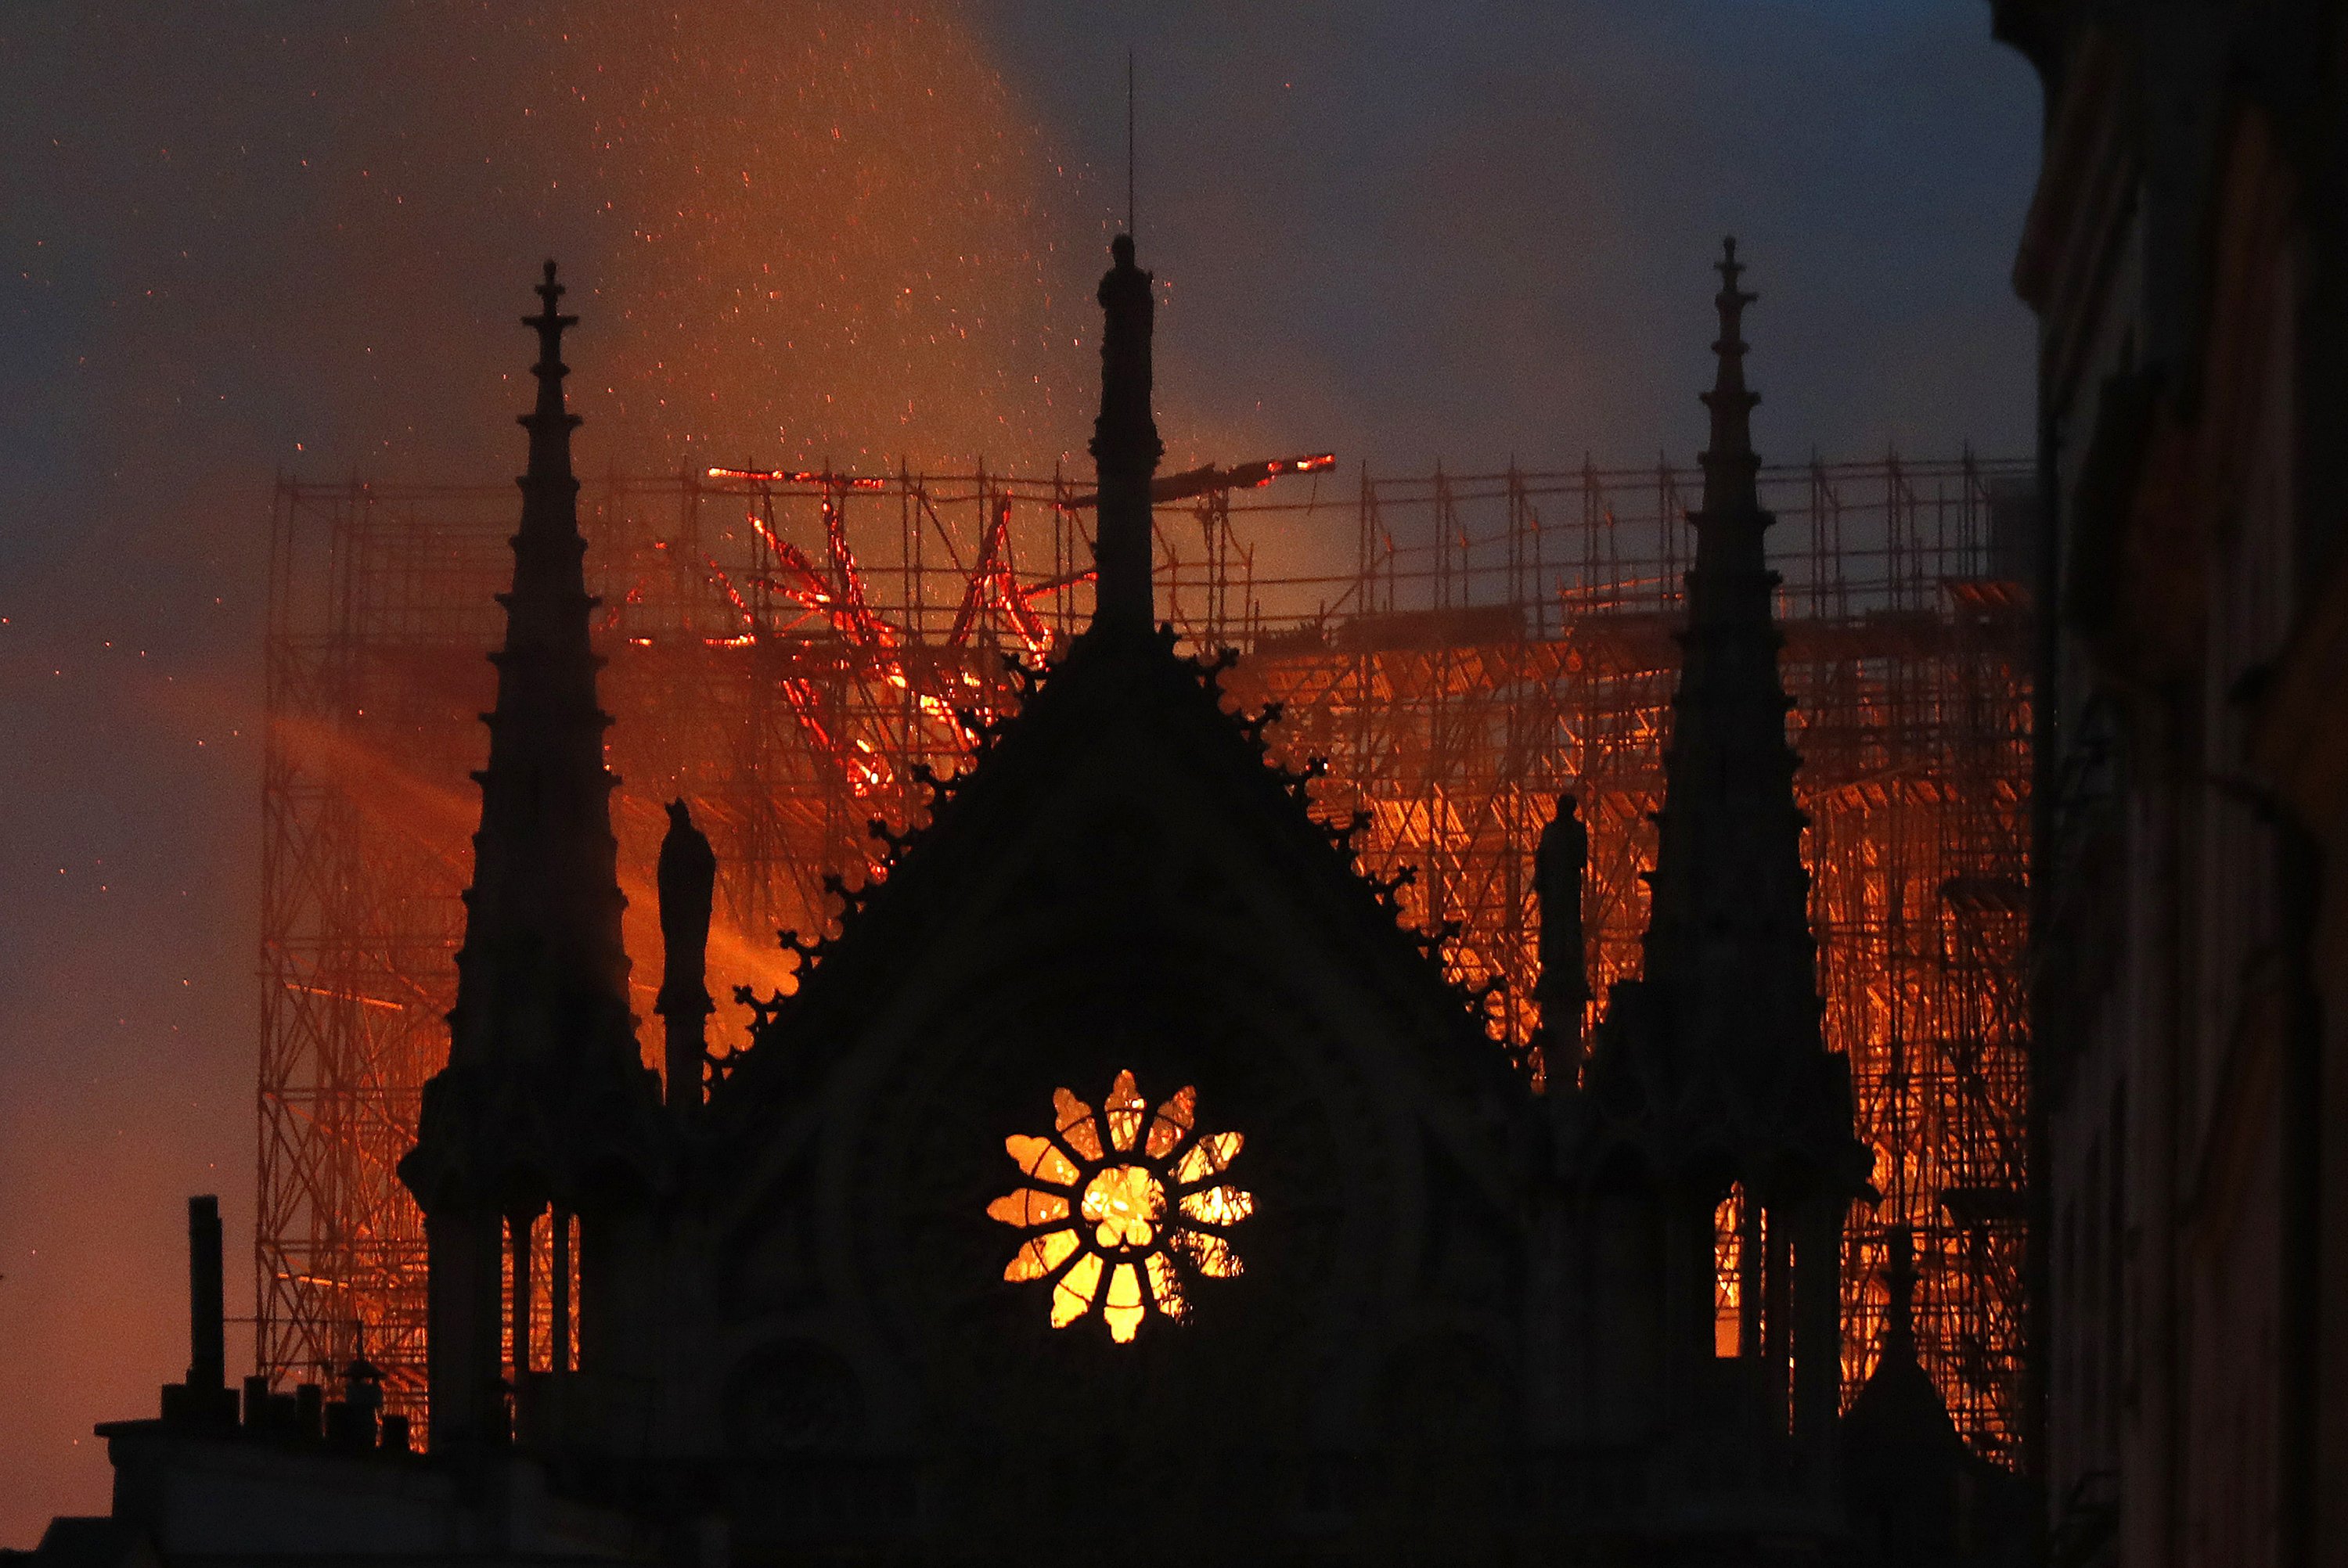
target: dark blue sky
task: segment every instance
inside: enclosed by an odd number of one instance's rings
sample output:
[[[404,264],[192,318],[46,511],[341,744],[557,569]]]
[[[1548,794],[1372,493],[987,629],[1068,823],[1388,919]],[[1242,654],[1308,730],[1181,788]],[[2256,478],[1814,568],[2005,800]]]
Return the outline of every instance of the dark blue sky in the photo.
[[[221,1191],[242,1295],[252,1194],[263,565],[273,473],[497,481],[515,470],[527,289],[539,256],[560,254],[578,285],[582,459],[592,467],[810,455],[1047,462],[1086,435],[1091,286],[1122,190],[1124,54],[1140,58],[1142,257],[1170,289],[1160,315],[1160,420],[1177,461],[1327,447],[1379,469],[1689,457],[1699,441],[1717,240],[1738,233],[1762,302],[1749,319],[1766,455],[2024,452],[2031,427],[2029,324],[2005,281],[2038,144],[2036,87],[1973,0],[1561,0],[1540,4],[971,0],[922,10],[831,0],[710,0],[700,5],[264,3],[129,6],[22,0],[0,13],[0,1544],[29,1544],[47,1513],[99,1509],[106,1478],[89,1422],[141,1412],[184,1363],[181,1197]]]
[[[1882,449],[2025,451],[2031,427],[2028,320],[2005,282],[2038,140],[2035,84],[2021,59],[1988,41],[1985,8],[1971,0],[1546,0],[1543,4],[1101,6],[1098,30],[1064,8],[1005,3],[982,8],[1025,97],[1106,168],[1084,188],[1093,212],[1122,209],[1122,50],[1130,38],[1141,63],[1141,233],[1147,261],[1175,284],[1164,356],[1167,401],[1224,419],[1264,399],[1263,436],[1292,430],[1390,467],[1494,464],[1514,451],[1530,461],[1645,461],[1659,446],[1687,455],[1700,429],[1692,391],[1707,382],[1709,264],[1725,232],[1736,232],[1753,265],[1755,370],[1768,400],[1759,436],[1776,456],[1860,456]]]

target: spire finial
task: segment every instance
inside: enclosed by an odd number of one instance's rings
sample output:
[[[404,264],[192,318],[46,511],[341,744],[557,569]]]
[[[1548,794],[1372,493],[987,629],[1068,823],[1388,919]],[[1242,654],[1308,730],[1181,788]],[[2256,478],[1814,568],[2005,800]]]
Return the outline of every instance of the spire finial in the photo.
[[[567,291],[557,280],[558,263],[551,259],[543,263],[543,280],[533,288],[543,302],[541,313],[522,319],[523,324],[538,331],[541,353],[532,371],[540,384],[535,406],[530,414],[518,416],[518,422],[530,432],[530,476],[544,479],[570,478],[569,433],[582,422],[567,411],[563,384],[568,367],[561,361],[561,339],[564,330],[578,323],[578,316],[558,313],[557,302]]]
[[[1757,508],[1757,457],[1751,446],[1750,415],[1760,396],[1746,387],[1743,360],[1748,346],[1741,338],[1741,318],[1745,307],[1756,302],[1758,296],[1738,287],[1745,265],[1737,261],[1735,236],[1724,238],[1722,258],[1715,265],[1723,282],[1715,300],[1721,333],[1712,346],[1718,360],[1715,388],[1700,395],[1711,413],[1710,444],[1701,459],[1705,477],[1704,510],[1713,514],[1734,509]]]

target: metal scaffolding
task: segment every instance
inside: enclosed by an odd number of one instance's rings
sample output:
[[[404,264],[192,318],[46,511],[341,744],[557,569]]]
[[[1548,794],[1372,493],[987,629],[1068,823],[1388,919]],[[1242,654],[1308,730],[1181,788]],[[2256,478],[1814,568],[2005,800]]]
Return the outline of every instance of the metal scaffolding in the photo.
[[[1915,1228],[1919,1348],[1966,1438],[1988,1458],[2020,1462],[2025,1088],[2022,953],[2027,812],[2028,604],[2015,580],[2028,530],[2026,465],[1896,458],[1764,469],[1780,599],[1829,1044],[1849,1055],[1882,1202],[1856,1214],[1846,1239],[1847,1392],[1870,1370],[1881,1333],[1883,1228]],[[1188,647],[1242,651],[1226,686],[1249,705],[1278,701],[1282,760],[1327,759],[1315,810],[1363,814],[1366,868],[1416,867],[1407,909],[1427,929],[1457,924],[1446,955],[1466,981],[1506,980],[1495,1045],[1527,1058],[1532,1039],[1532,848],[1560,790],[1577,793],[1591,831],[1585,911],[1595,996],[1635,968],[1667,723],[1693,471],[1655,468],[1392,478],[1311,475],[1261,492],[1220,487],[1158,509],[1159,599]],[[513,505],[510,489],[286,484],[274,497],[269,637],[258,1307],[263,1368],[275,1378],[315,1376],[362,1350],[387,1373],[393,1409],[421,1409],[421,1224],[392,1171],[412,1139],[421,1085],[444,1055],[480,759]],[[1035,661],[1076,632],[1089,609],[1089,546],[1074,486],[979,472],[966,476],[708,473],[592,483],[582,497],[600,625],[630,951],[655,952],[651,873],[669,798],[690,798],[722,861],[712,981],[787,984],[775,929],[815,930],[829,916],[826,874],[862,875],[875,816],[901,826],[917,798],[915,764],[947,769],[969,750],[972,720],[1015,703],[1005,658]],[[637,1011],[650,1016],[652,969],[638,977]]]

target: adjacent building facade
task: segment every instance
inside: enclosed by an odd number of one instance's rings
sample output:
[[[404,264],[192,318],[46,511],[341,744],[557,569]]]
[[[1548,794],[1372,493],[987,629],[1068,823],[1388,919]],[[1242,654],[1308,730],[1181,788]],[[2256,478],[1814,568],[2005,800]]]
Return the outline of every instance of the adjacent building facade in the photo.
[[[2348,1555],[2348,582],[2340,548],[2348,527],[2348,28],[2339,4],[1997,0],[1995,27],[2037,67],[2046,93],[2044,165],[2016,260],[2016,287],[2039,315],[2043,554],[2034,998],[2044,1247],[2035,1292],[2051,1554],[2055,1563],[2307,1564]]]

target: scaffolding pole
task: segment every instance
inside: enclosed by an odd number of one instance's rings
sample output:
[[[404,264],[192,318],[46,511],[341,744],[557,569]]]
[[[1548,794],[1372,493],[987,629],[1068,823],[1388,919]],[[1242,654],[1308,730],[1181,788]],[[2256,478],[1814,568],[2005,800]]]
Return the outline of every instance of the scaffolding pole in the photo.
[[[1828,1043],[1849,1057],[1882,1202],[1855,1213],[1845,1241],[1846,1396],[1871,1369],[1883,1330],[1882,1231],[1901,1223],[1917,1234],[1919,1349],[1966,1439],[1986,1458],[2020,1465],[2025,1092],[2022,952],[2029,770],[2027,595],[1993,572],[1992,512],[2027,464],[1952,461],[1813,462],[1762,471],[1779,594]],[[1446,958],[1463,981],[1507,985],[1492,1032],[1534,1075],[1532,850],[1560,791],[1577,793],[1591,835],[1585,903],[1594,1019],[1610,984],[1636,971],[1673,683],[1694,471],[1660,458],[1653,468],[1361,477],[1344,500],[1310,490],[1219,491],[1159,508],[1158,594],[1187,648],[1241,651],[1227,685],[1245,702],[1282,702],[1277,755],[1328,760],[1315,810],[1367,818],[1357,845],[1373,873],[1416,867],[1406,907],[1422,929],[1457,923]],[[412,1140],[423,1081],[443,1061],[479,764],[511,521],[510,487],[285,484],[273,497],[267,659],[258,1311],[263,1369],[275,1379],[322,1377],[361,1351],[386,1372],[389,1408],[423,1413],[421,1223],[392,1172]],[[1088,523],[1063,477],[913,474],[610,477],[582,495],[618,789],[613,798],[631,951],[654,951],[652,872],[667,799],[690,798],[725,866],[710,956],[726,984],[788,985],[777,928],[814,931],[828,917],[823,877],[870,871],[872,817],[901,826],[917,806],[916,765],[949,769],[971,749],[969,723],[1015,705],[1006,659],[1035,663],[1068,641],[1090,610]],[[1321,539],[1353,510],[1351,572],[1261,574],[1257,545],[1306,529]]]

